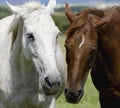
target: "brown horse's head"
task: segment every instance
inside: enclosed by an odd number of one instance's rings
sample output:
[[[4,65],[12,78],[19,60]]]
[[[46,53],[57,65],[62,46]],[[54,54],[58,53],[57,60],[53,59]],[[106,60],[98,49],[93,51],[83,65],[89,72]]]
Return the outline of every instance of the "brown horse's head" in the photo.
[[[78,103],[82,96],[83,96],[84,90],[84,84],[86,80],[89,70],[91,67],[94,61],[97,49],[97,43],[98,37],[95,30],[94,24],[98,22],[103,15],[104,14],[100,11],[94,9],[88,10],[86,10],[80,13],[75,15],[71,10],[67,3],[66,5],[65,12],[68,19],[71,23],[70,27],[67,29],[66,34],[67,32],[67,37],[65,42],[66,52],[67,69],[68,69],[67,78],[67,85],[65,91],[66,100],[71,103]]]

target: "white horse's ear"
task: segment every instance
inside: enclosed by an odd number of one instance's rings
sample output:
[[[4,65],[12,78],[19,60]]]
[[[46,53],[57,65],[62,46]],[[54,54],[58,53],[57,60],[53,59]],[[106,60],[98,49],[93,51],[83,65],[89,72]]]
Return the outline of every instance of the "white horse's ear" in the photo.
[[[49,0],[49,2],[46,8],[51,12],[49,13],[53,13],[54,11],[55,6],[56,8],[56,0]]]
[[[7,0],[6,3],[9,7],[14,13],[18,13],[23,10],[23,9],[17,6],[11,5]]]

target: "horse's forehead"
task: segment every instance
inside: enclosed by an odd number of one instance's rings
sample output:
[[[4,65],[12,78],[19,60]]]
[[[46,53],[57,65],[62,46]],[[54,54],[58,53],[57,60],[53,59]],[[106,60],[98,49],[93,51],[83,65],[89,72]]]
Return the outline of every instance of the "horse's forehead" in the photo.
[[[33,31],[33,30],[37,29],[37,30],[41,28],[40,32],[42,29],[45,33],[45,31],[48,32],[49,32],[50,29],[52,33],[53,32],[54,32],[55,29],[55,32],[58,31],[54,21],[53,20],[49,13],[45,12],[41,12],[41,13],[37,11],[38,12],[34,12],[25,16],[24,21],[24,26],[26,29],[27,30]]]
[[[31,23],[35,24],[39,23],[41,21],[42,23],[42,19],[44,22],[44,20],[48,21],[46,20],[52,20],[51,16],[50,16],[49,12],[48,12],[44,10],[43,11],[35,10],[37,11],[33,11],[33,12],[28,14],[24,16],[24,20],[26,24],[33,24]]]
[[[50,14],[45,11],[46,12],[41,12],[38,11],[34,12],[30,14],[25,15],[24,18],[24,26],[28,32],[33,32],[37,30],[39,31],[43,31],[45,33],[58,33],[59,31],[58,27],[55,25],[55,23],[52,18]]]

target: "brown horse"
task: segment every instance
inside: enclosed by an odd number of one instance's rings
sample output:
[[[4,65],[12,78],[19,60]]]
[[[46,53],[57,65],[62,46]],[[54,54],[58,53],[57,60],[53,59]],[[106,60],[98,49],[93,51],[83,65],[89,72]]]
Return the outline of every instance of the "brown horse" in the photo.
[[[65,92],[66,100],[71,103],[78,103],[82,96],[83,96],[84,90],[84,85],[88,75],[90,69],[91,71],[92,81],[99,92],[99,96],[101,108],[120,108],[120,7],[113,7],[105,10],[89,9],[83,11],[77,14],[74,14],[71,10],[68,4],[66,4],[65,12],[67,17],[71,24],[66,31],[67,35],[67,37],[65,43],[66,51],[67,71],[68,69],[67,78],[68,76]]]

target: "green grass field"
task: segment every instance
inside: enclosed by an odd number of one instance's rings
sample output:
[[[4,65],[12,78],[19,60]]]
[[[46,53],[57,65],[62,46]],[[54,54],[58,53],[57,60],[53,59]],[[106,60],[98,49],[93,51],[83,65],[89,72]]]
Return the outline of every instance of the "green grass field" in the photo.
[[[85,88],[83,97],[79,103],[80,104],[71,104],[66,102],[64,95],[64,93],[58,98],[57,103],[57,108],[100,108],[99,101],[98,92],[94,86],[91,79],[90,74],[87,79],[87,81],[85,85]],[[65,50],[64,45],[65,37],[59,37],[58,42],[62,50],[64,56],[65,58]]]

